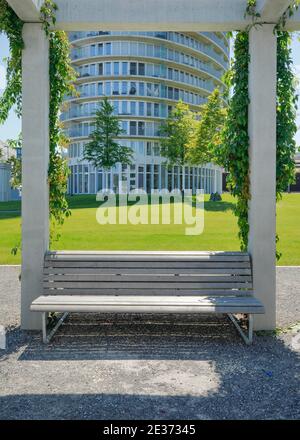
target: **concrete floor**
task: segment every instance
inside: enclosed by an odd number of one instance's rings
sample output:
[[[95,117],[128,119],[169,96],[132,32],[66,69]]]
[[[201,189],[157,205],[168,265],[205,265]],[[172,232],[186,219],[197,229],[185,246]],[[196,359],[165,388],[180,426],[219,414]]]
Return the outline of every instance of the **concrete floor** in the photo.
[[[199,319],[189,315],[184,319],[174,316],[130,316],[72,315],[56,336],[51,344],[43,346],[39,332],[22,332],[19,328],[19,267],[0,267],[0,324],[8,328],[8,349],[0,352],[0,419],[170,419],[300,419],[300,396],[299,365],[300,335],[296,328],[279,336],[256,336],[253,346],[248,347],[243,344],[226,318],[204,316]],[[300,321],[300,268],[278,268],[278,325],[286,327]]]

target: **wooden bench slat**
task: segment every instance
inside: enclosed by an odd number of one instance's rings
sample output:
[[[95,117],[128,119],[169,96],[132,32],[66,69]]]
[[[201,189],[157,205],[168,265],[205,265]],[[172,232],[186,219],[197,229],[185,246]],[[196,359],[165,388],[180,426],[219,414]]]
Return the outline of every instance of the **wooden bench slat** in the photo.
[[[128,295],[135,296],[158,296],[167,295],[176,297],[179,296],[219,296],[246,296],[253,295],[251,288],[242,290],[240,289],[235,290],[231,289],[188,289],[184,290],[180,289],[167,289],[159,290],[155,288],[143,289],[136,289],[118,288],[98,290],[96,294],[94,289],[79,289],[75,288],[69,289],[54,289],[44,288],[44,295],[61,296],[76,296],[76,295],[80,296],[99,295],[97,296],[113,295],[124,296]]]
[[[53,276],[65,274],[65,275],[74,274],[107,274],[114,274],[118,273],[125,274],[145,274],[149,273],[149,269],[134,267],[115,269],[117,268],[76,268],[73,267],[69,268],[44,268],[44,276]],[[195,269],[186,267],[184,268],[151,268],[151,274],[172,274],[176,275],[181,274],[189,274],[193,275],[206,274],[217,274],[240,275],[251,275],[251,268],[245,268],[199,268]]]
[[[241,313],[263,313],[264,311],[260,302],[252,297],[246,297],[242,298],[238,297],[228,298],[205,297],[201,298],[193,297],[179,297],[175,298],[167,296],[157,297],[138,297],[126,296],[122,297],[110,296],[99,297],[95,296],[82,297],[76,296],[63,297],[43,296],[35,300],[31,306],[31,310],[36,311],[71,311],[73,310],[85,312],[96,311],[110,313],[205,313],[213,311],[220,313],[231,313],[239,311]]]
[[[55,261],[51,262],[47,261],[49,262],[45,262],[45,267],[48,268],[111,268],[115,269],[130,268],[143,268],[147,267],[147,269],[156,268],[168,268],[172,269],[187,268],[201,269],[202,268],[250,268],[250,261],[238,262],[207,262],[209,261],[197,262],[169,262],[148,262],[146,267],[144,262],[139,261],[133,262],[122,262],[114,263],[110,262],[82,261]]]
[[[60,282],[72,282],[76,283],[81,282],[96,282],[101,286],[102,282],[107,282],[132,283],[139,282],[156,284],[161,282],[179,285],[188,283],[215,282],[229,282],[234,283],[239,282],[251,282],[252,278],[251,276],[234,276],[230,275],[226,276],[224,274],[216,275],[200,275],[185,276],[183,275],[177,276],[173,275],[151,274],[105,274],[107,275],[99,274],[64,274],[60,275],[48,275],[44,276],[44,282],[46,286],[50,283],[56,284]]]
[[[69,282],[65,281],[59,282],[44,282],[44,288],[68,288],[87,289],[87,288],[99,290],[114,288],[121,288],[119,289],[125,288],[124,281],[117,282],[119,281],[114,280],[110,282],[101,282],[101,284],[97,282],[89,282],[73,281]],[[219,283],[215,281],[213,282],[195,282],[181,283],[177,287],[181,289],[186,288],[190,289],[213,288],[217,289],[218,288],[224,289],[227,288],[241,288],[248,287],[252,286],[252,283],[235,282],[231,281],[225,282],[223,281]],[[155,287],[157,289],[170,289],[170,282],[165,282],[161,281],[156,283],[142,282],[126,282],[126,288],[131,289],[146,289]],[[174,289],[176,289],[176,283],[174,283]]]

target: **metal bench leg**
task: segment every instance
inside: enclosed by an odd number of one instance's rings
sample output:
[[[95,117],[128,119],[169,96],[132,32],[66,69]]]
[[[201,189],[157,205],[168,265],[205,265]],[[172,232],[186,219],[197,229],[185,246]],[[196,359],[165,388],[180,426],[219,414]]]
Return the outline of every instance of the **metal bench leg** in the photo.
[[[43,339],[43,343],[45,344],[49,343],[52,338],[60,326],[61,326],[68,315],[69,314],[68,312],[64,313],[60,319],[59,319],[54,327],[50,332],[48,336],[47,335],[47,326],[48,312],[43,312],[42,315],[42,327]]]
[[[239,322],[233,314],[228,314],[228,316],[234,325],[240,335],[244,341],[247,345],[251,345],[253,341],[253,315],[251,314],[248,315],[248,335],[245,334],[239,323]]]

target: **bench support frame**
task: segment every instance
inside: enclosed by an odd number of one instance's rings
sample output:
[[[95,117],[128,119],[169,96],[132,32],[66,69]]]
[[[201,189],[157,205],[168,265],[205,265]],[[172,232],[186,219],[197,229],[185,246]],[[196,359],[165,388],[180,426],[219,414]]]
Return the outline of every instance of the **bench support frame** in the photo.
[[[253,327],[254,321],[252,313],[248,315],[248,328],[247,333],[246,335],[240,324],[238,319],[232,314],[228,314],[228,316],[231,321],[234,325],[236,329],[246,344],[247,345],[251,345],[253,341]]]
[[[52,338],[69,314],[69,312],[66,312],[60,317],[55,325],[48,335],[47,334],[47,328],[48,312],[42,312],[42,325],[43,343],[45,344],[49,343]]]
[[[251,345],[253,341],[253,315],[248,313],[248,330],[246,335],[239,322],[239,320],[232,314],[227,314],[228,317],[234,325],[239,334],[242,338],[246,345]],[[48,344],[57,331],[63,323],[69,314],[69,312],[66,312],[60,317],[55,325],[47,336],[47,326],[48,312],[42,312],[42,325],[43,343]]]

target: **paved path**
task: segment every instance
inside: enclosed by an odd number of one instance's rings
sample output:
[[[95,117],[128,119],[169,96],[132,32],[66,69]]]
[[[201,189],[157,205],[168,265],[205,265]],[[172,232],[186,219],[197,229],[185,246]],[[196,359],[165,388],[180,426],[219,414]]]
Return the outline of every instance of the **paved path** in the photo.
[[[138,419],[151,418],[158,419],[300,419],[300,395],[299,366],[300,335],[295,331],[276,336],[256,336],[254,346],[246,347],[225,318],[189,316],[184,321],[173,316],[107,316],[91,315],[84,317],[74,314],[49,346],[41,344],[40,332],[20,332],[19,327],[19,267],[0,267],[0,323],[9,329],[9,346],[7,351],[0,351],[0,419]],[[300,290],[300,268],[278,268],[278,314],[280,326],[286,326],[300,320],[299,294]]]

